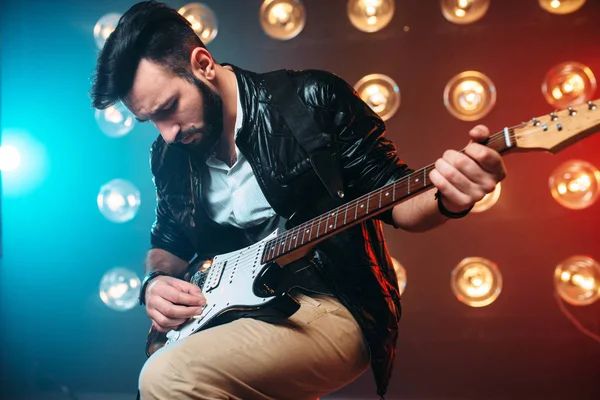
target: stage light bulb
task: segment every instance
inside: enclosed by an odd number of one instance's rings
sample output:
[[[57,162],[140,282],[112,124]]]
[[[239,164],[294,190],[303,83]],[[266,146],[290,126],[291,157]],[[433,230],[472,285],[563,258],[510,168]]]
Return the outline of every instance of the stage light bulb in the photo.
[[[121,17],[121,14],[115,13],[110,13],[103,16],[98,20],[93,29],[93,33],[96,45],[98,49],[102,49],[107,39],[112,33],[115,29]]]
[[[306,12],[301,0],[265,0],[262,5],[260,11],[260,22],[263,29],[266,34],[271,37],[278,40],[288,40],[297,36],[302,30],[306,22]]]
[[[135,125],[134,115],[124,106],[122,102],[119,102],[102,110],[95,110],[95,119],[101,131],[108,136],[114,138],[122,137],[131,131]]]
[[[394,14],[395,5],[393,0],[348,0],[347,7],[347,14],[352,24],[359,30],[369,33],[379,31],[389,24]]]
[[[577,255],[568,258],[556,266],[554,276],[554,282],[556,291],[562,299],[570,304],[578,306],[591,304],[600,298],[600,265],[597,261],[590,257],[581,255]]]
[[[401,102],[400,91],[398,85],[388,76],[381,74],[371,74],[364,77],[357,82],[354,87],[363,101],[384,120],[387,120],[395,114],[399,107]]]
[[[539,5],[545,10],[553,14],[557,14],[561,15],[568,14],[574,12],[578,10],[585,4],[586,0],[539,0]]]
[[[567,208],[576,210],[586,208],[594,204],[600,194],[600,171],[594,166],[586,161],[576,160],[572,160],[561,164],[555,169],[549,179],[549,186],[552,196],[558,203]]]
[[[501,182],[498,182],[493,191],[487,194],[479,201],[475,204],[471,211],[477,213],[479,213],[487,210],[494,206],[497,202],[500,196],[501,192]]]
[[[97,202],[100,212],[109,220],[113,222],[120,223],[126,222],[134,218],[140,206],[140,192],[133,184],[125,180],[119,179],[114,179],[101,187],[100,191],[97,197]]]
[[[397,278],[399,290],[399,294],[401,295],[404,293],[407,282],[407,274],[405,268],[401,265],[399,261],[392,257],[393,268],[394,268]]]
[[[491,304],[500,294],[502,287],[502,277],[498,269],[496,264],[489,260],[479,257],[470,257],[462,260],[453,270],[451,274],[451,289],[458,300],[472,307],[482,307]]]
[[[213,41],[218,33],[218,21],[212,9],[203,3],[198,3],[194,2],[185,5],[178,10],[178,13],[188,20],[193,30],[205,45]]]
[[[592,99],[597,87],[596,79],[590,68],[578,62],[565,62],[555,66],[547,72],[542,85],[542,92],[549,104],[559,109],[564,109],[570,106],[575,106],[586,102]]]
[[[442,13],[447,20],[453,23],[460,24],[467,24],[472,23],[482,18],[486,13],[490,4],[490,0],[441,0],[441,7]]]
[[[19,166],[21,162],[21,156],[17,148],[13,146],[9,145],[0,145],[0,171],[7,172],[16,170]]]
[[[125,311],[134,307],[138,302],[138,298],[141,282],[137,275],[129,269],[123,268],[113,268],[105,273],[102,278],[99,287],[99,292],[101,300],[109,307],[118,311]]]
[[[473,121],[481,118],[488,114],[496,103],[496,90],[492,81],[485,75],[476,71],[464,71],[452,77],[445,87],[444,94],[444,105],[451,114],[457,118],[466,121]]]

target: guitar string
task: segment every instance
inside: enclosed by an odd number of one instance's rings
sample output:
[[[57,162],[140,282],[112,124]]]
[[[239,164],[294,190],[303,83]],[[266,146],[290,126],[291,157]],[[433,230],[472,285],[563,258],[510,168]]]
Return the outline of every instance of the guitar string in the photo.
[[[257,242],[245,250],[249,253],[236,259],[236,263],[225,268],[221,275],[220,279],[225,278],[228,273],[233,271],[239,264],[243,265],[253,258],[257,258],[261,265],[266,251],[268,258],[276,258],[297,247],[298,237],[302,235],[301,246],[302,246],[306,233],[309,232],[309,237],[308,242],[312,241],[313,228],[317,225],[317,230],[315,238],[329,233],[327,227],[321,234],[320,225],[322,222],[326,222],[325,227],[329,222],[330,217],[334,217],[336,227],[342,211],[346,214],[352,208],[356,208],[355,217],[351,218],[353,222],[365,216],[368,212],[359,215],[358,207],[362,200],[381,197],[387,187],[383,187],[360,197],[337,208],[331,212],[304,223],[283,233],[272,239],[264,243],[264,248],[261,252],[253,247],[259,247],[263,243]],[[408,177],[425,172],[434,165],[430,165],[404,177],[388,186],[398,186],[402,189],[404,189],[403,185],[408,183]],[[277,252],[279,246],[284,246],[284,252],[274,257],[268,255],[270,252]],[[488,144],[503,138],[497,138],[499,134],[504,135],[504,131],[489,138]],[[248,269],[252,266],[247,266],[243,269]],[[343,222],[340,226],[347,225]],[[296,243],[292,245],[294,239]]]
[[[266,247],[277,250],[280,246],[284,246],[284,254],[292,249],[291,243],[287,250],[285,250],[287,240],[295,240],[294,249],[298,247],[296,238],[301,231],[305,231],[302,235],[304,240],[304,236],[308,231],[311,237],[315,222],[317,223],[317,230],[315,238],[318,238],[320,233],[320,223],[326,220],[325,227],[330,217],[334,217],[336,213],[332,209],[332,212],[319,216],[300,225],[289,231],[284,232],[268,242]],[[545,131],[552,126],[562,122],[552,120],[543,125],[535,126],[527,132],[516,133],[514,129],[519,128],[523,128],[531,123],[525,122],[506,128],[490,136],[486,144],[488,146],[506,142],[506,130],[508,130],[510,145],[500,150],[508,150],[514,147],[516,140],[541,131]],[[346,213],[354,201],[357,208],[360,204],[361,198],[366,198],[368,202],[374,197],[381,196],[383,188],[368,193],[350,202],[346,203]],[[426,173],[435,166],[431,164],[404,177],[388,186],[392,186],[400,182],[405,178],[409,178],[418,173]],[[337,215],[334,220],[336,227],[331,229],[337,229]],[[340,206],[334,210],[339,209],[340,213],[343,206]],[[322,234],[327,234],[327,227]],[[309,236],[309,243],[312,239]],[[423,188],[430,185],[426,184]],[[309,228],[308,223],[311,223]]]
[[[376,201],[379,195],[380,198],[386,187],[377,189],[345,204],[346,209],[342,210],[342,205],[326,214],[323,214],[296,227],[289,231],[287,231],[275,238],[270,240],[271,245],[265,246],[277,250],[282,244],[285,249],[287,240],[295,240],[294,249],[298,247],[296,237],[302,234],[303,240],[305,234],[309,231],[309,243],[312,239],[312,230],[317,222],[317,231],[314,238],[329,233],[326,227],[321,235],[320,223],[324,221],[327,227],[329,218],[334,217],[335,228],[328,228],[331,229],[337,229],[337,221],[341,211],[347,212],[351,206],[358,207],[362,201],[366,199],[368,204],[374,196]],[[506,128],[511,136],[508,137],[510,145],[501,150],[509,150],[515,146],[514,140],[522,138],[533,133],[539,133],[540,130],[544,130],[543,126],[533,128],[536,132],[515,133],[514,128],[522,128],[529,123],[523,122],[523,123]],[[403,185],[403,180],[407,181],[415,175],[426,174],[435,167],[433,163],[406,176],[393,183],[389,184],[391,187],[397,184]],[[502,130],[490,136],[486,143],[487,147],[493,144],[506,143],[506,132]],[[291,242],[287,250],[284,250],[284,254],[292,249]],[[550,125],[556,124],[556,121],[549,121]],[[429,185],[431,184],[427,184],[420,188],[422,189]],[[361,214],[361,218],[368,213]],[[281,256],[280,252],[276,257]],[[339,212],[334,211],[339,209]]]
[[[257,258],[259,263],[262,265],[262,258],[275,259],[284,255],[290,251],[298,248],[298,237],[302,236],[301,246],[304,246],[304,236],[309,233],[308,243],[321,236],[326,235],[333,230],[337,230],[337,223],[343,210],[345,214],[352,208],[356,208],[355,212],[355,216],[351,223],[356,221],[369,214],[367,210],[364,214],[358,210],[358,206],[366,199],[368,203],[373,198],[381,198],[382,194],[387,190],[399,188],[402,189],[408,188],[409,179],[416,175],[425,174],[436,167],[434,164],[430,164],[392,183],[361,196],[327,213],[308,221],[281,234],[274,238],[264,242],[264,249],[255,253],[253,251],[249,254],[239,258],[236,263],[244,263],[253,258]],[[510,146],[500,150],[510,150],[514,145],[513,141],[536,132],[515,133],[513,129],[526,126],[527,123],[522,123],[508,128]],[[506,141],[506,132],[503,130],[491,135],[485,144],[488,146]],[[320,224],[325,221],[327,227],[330,217],[334,217],[334,224],[335,228],[325,228],[321,234]],[[283,245],[285,251],[275,256],[269,256],[268,253],[276,250]],[[235,266],[225,267],[221,277],[222,280],[228,271],[232,271],[237,267]],[[251,248],[262,245],[260,241],[246,249],[250,252]],[[312,239],[313,229],[317,223],[317,231],[315,237]],[[428,183],[419,189],[419,191],[432,184]],[[553,125],[557,121],[548,121]],[[541,126],[536,130],[545,130]],[[345,226],[348,222],[338,225]],[[391,203],[397,201],[395,198]],[[295,244],[290,243],[295,240]],[[287,251],[284,247],[288,247]]]
[[[328,228],[326,228],[321,235],[320,225],[324,220],[327,227],[329,218],[335,217],[335,224],[337,229],[337,220],[341,211],[347,212],[350,207],[358,207],[362,201],[366,200],[370,202],[371,198],[381,196],[387,186],[394,186],[406,182],[415,175],[426,174],[429,170],[434,168],[433,163],[402,178],[395,182],[374,191],[366,194],[345,204],[345,209],[343,211],[344,205],[340,206],[326,214],[323,214],[296,227],[289,231],[283,233],[277,237],[267,242],[267,249],[275,249],[275,253],[279,247],[284,246],[284,253],[291,250],[291,242],[288,250],[285,250],[286,246],[286,242],[293,240],[298,236],[304,231],[303,238],[306,232],[310,232],[309,243],[312,239],[312,230],[317,222],[317,230],[315,238],[328,233]],[[487,145],[495,144],[506,141],[504,130],[490,136]],[[514,138],[514,128],[510,126],[509,132]],[[282,254],[279,252],[277,258]],[[522,126],[522,124],[514,126]],[[510,142],[512,147],[512,139]],[[355,218],[353,222],[359,218]],[[294,247],[296,249],[297,243]],[[266,250],[270,252],[273,250]]]

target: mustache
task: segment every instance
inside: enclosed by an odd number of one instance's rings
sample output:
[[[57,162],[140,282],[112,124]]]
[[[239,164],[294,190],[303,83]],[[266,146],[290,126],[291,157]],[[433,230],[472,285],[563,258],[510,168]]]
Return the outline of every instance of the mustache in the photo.
[[[180,143],[184,140],[190,136],[194,134],[198,134],[202,133],[202,130],[193,126],[192,127],[184,131],[179,131],[175,138],[174,142]]]

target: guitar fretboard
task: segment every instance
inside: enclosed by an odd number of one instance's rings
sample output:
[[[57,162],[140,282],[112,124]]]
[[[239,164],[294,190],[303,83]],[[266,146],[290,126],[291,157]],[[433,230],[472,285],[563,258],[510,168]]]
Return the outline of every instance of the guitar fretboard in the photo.
[[[407,175],[396,181],[348,202],[326,213],[305,222],[277,236],[266,243],[261,259],[261,263],[267,263],[296,250],[302,247],[307,246],[331,236],[349,227],[366,219],[371,218],[389,209],[394,205],[431,187],[429,175],[436,165],[432,164]],[[508,128],[491,136],[484,144],[503,154],[515,145],[514,128]]]

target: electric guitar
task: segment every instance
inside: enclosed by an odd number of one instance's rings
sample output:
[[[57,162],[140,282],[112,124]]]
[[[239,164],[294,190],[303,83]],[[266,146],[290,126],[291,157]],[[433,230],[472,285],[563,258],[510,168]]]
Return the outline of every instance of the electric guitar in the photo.
[[[435,168],[433,164],[414,172],[392,183],[364,195],[281,233],[277,230],[259,242],[236,251],[217,255],[191,276],[190,282],[200,287],[207,302],[201,314],[188,320],[177,329],[163,334],[151,328],[146,343],[146,354],[149,356],[161,347],[183,339],[199,331],[243,317],[251,317],[266,320],[280,320],[289,317],[299,308],[299,304],[288,294],[290,286],[285,284],[285,266],[303,258],[320,242],[352,226],[386,211],[395,205],[432,187],[428,174]],[[599,130],[600,126],[600,99],[576,107],[542,116],[516,126],[508,128],[490,136],[484,144],[503,154],[513,151],[547,151],[555,153]]]

